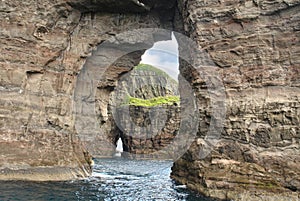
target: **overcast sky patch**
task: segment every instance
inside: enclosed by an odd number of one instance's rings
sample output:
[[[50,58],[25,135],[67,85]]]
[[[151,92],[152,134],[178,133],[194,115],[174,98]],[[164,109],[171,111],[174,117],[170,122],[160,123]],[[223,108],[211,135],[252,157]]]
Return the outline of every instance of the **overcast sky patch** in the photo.
[[[178,80],[179,69],[178,52],[178,44],[176,39],[173,33],[172,34],[172,40],[162,41],[156,42],[153,46],[153,47],[147,50],[141,58],[142,58],[141,62],[140,63],[153,65],[154,66],[164,71],[170,75],[170,76],[176,80]]]

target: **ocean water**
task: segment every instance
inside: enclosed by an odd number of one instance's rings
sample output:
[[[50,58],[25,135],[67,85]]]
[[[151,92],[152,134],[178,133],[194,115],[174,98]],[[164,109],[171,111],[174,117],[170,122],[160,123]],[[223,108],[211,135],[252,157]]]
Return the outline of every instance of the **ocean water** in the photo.
[[[130,160],[119,158],[111,159],[96,159],[93,174],[90,178],[81,180],[62,182],[38,182],[16,181],[0,181],[0,201],[4,201],[8,200],[15,201],[46,201],[50,200],[59,201],[75,200],[108,201],[112,200],[119,201],[153,201],[158,200],[165,201],[169,200],[202,201],[210,201],[210,199],[201,196],[189,190],[183,185],[176,184],[169,176],[170,175],[172,162],[168,161],[152,161]]]

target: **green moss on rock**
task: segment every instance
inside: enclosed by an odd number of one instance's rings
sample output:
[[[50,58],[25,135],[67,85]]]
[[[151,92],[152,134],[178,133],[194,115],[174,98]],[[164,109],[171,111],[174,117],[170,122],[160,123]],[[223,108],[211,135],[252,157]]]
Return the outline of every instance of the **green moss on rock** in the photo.
[[[129,96],[128,95],[127,102],[124,104],[138,106],[151,107],[161,105],[171,105],[175,103],[179,103],[180,101],[180,97],[178,96],[173,96],[157,97],[149,99],[142,99]]]

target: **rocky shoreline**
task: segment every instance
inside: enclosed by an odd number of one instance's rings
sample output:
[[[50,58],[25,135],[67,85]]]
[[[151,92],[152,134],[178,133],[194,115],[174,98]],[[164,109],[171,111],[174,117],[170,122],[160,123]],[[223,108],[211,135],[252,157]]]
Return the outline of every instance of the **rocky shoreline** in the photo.
[[[65,181],[79,179],[83,179],[89,176],[90,174],[88,170],[82,169],[81,170],[75,167],[42,167],[38,168],[38,167],[34,168],[30,167],[31,168],[14,170],[6,168],[7,169],[1,169],[0,174],[0,180],[8,180],[41,181]]]
[[[203,194],[220,199],[249,200],[299,200],[300,180],[300,127],[300,98],[299,15],[300,0],[281,1],[277,0],[216,1],[194,0],[163,1],[153,0],[133,1],[129,0],[115,1],[99,0],[95,1],[77,0],[47,0],[40,2],[33,0],[15,1],[0,1],[0,56],[0,179],[65,180],[85,177],[91,173],[91,158],[87,151],[88,147],[81,141],[88,140],[103,140],[103,135],[107,140],[107,146],[103,146],[102,155],[109,154],[114,147],[114,137],[111,132],[105,133],[100,130],[111,129],[114,124],[108,118],[109,99],[118,79],[139,63],[141,55],[157,41],[170,39],[172,30],[189,35],[199,48],[210,56],[201,58],[195,64],[196,68],[207,67],[215,71],[223,85],[226,97],[222,103],[213,101],[218,94],[211,94],[208,90],[208,83],[198,71],[180,60],[180,73],[193,89],[196,97],[200,120],[195,141],[186,153],[173,164],[172,178]],[[139,32],[132,36],[116,38],[118,34],[141,28],[161,28],[169,30],[168,34],[157,34],[147,41],[138,43],[140,49],[127,55],[114,63],[108,63],[113,59],[126,53],[128,47],[136,45],[132,43],[136,36],[142,37]],[[209,144],[206,136],[209,129],[221,117],[211,111],[218,104],[227,106],[218,144],[208,148],[209,152],[204,159],[199,155]],[[95,90],[88,88],[89,80],[100,72],[108,75],[92,83]],[[105,41],[109,41],[104,48],[99,48]],[[89,126],[98,129],[90,130],[83,130]],[[75,91],[81,93],[82,97],[77,97]],[[87,78],[81,83],[76,82],[82,78]],[[92,111],[88,109],[90,105],[95,106]],[[80,116],[79,122],[75,119],[76,115]],[[91,114],[95,110],[98,115]]]

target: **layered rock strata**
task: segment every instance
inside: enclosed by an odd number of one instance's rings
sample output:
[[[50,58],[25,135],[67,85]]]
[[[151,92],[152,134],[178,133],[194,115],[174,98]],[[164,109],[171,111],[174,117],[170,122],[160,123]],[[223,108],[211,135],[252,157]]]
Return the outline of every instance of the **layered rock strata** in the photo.
[[[140,159],[173,159],[174,155],[173,150],[168,149],[167,146],[170,145],[178,133],[180,121],[180,108],[176,105],[163,105],[161,106],[151,107],[135,106],[123,107],[119,107],[116,112],[118,117],[116,121],[119,126],[120,130],[119,135],[123,142],[123,150],[124,148],[123,156],[126,157]]]
[[[173,154],[170,150],[164,150],[173,140],[178,133],[180,121],[180,103],[171,103],[163,105],[159,104],[152,106],[130,104],[130,97],[138,98],[138,100],[150,100],[157,97],[179,96],[178,86],[178,82],[173,79],[166,73],[150,65],[140,64],[129,73],[121,77],[115,90],[111,95],[110,103],[115,124],[118,128],[117,139],[118,137],[122,138],[124,151],[123,156],[134,158],[148,158],[171,159]]]
[[[39,2],[32,0],[24,1],[0,1],[0,21],[1,25],[0,36],[1,43],[0,70],[1,77],[0,84],[1,95],[0,118],[0,179],[58,180],[85,177],[91,173],[90,156],[87,152],[88,147],[82,145],[80,127],[77,127],[76,116],[78,111],[74,108],[80,108],[74,95],[77,77],[84,74],[82,69],[86,59],[99,44],[121,32],[134,29],[160,27],[168,28],[172,27],[173,11],[160,14],[153,10],[156,3],[150,5],[151,9],[144,13],[139,11],[129,12],[125,10],[115,13],[109,13],[99,12],[90,8],[90,1],[66,1],[60,0]],[[151,41],[142,48],[144,50],[151,47],[155,41]],[[110,5],[108,1],[102,1],[103,10]],[[125,70],[118,68],[116,75],[120,74]],[[140,61],[130,58],[136,64]],[[162,8],[168,11],[170,6]]]
[[[203,194],[223,199],[248,200],[299,200],[299,107],[299,88],[300,84],[299,61],[299,0],[282,1],[276,0],[217,1],[191,0],[178,0],[178,9],[181,13],[181,18],[174,8],[174,1],[157,1],[153,0],[135,1],[128,0],[120,1],[49,0],[43,1],[26,0],[22,1],[0,1],[0,34],[0,72],[1,76],[0,85],[0,145],[0,179],[22,179],[45,180],[70,179],[87,176],[90,172],[90,157],[77,136],[82,134],[92,138],[88,131],[79,134],[77,130],[85,127],[74,120],[73,96],[76,80],[87,75],[81,67],[93,66],[93,62],[97,61],[97,51],[93,54],[96,58],[87,59],[100,43],[124,31],[136,28],[158,27],[173,30],[182,30],[180,26],[183,18],[184,31],[198,44],[199,49],[209,53],[211,59],[204,66],[215,64],[213,69],[219,74],[225,88],[226,98],[221,105],[225,103],[227,111],[225,115],[222,134],[218,142],[204,159],[202,154],[208,142],[205,137],[210,127],[219,117],[212,115],[214,96],[207,91],[207,84],[198,72],[181,62],[181,73],[193,87],[197,96],[200,119],[197,138],[187,153],[174,163],[172,174],[174,179]],[[104,59],[102,69],[117,69],[110,71],[111,77],[94,84],[103,98],[90,101],[86,88],[82,88],[81,95],[87,95],[82,103],[75,100],[75,106],[84,110],[76,110],[75,114],[90,114],[84,107],[99,100],[102,104],[107,105],[109,101],[109,95],[112,90],[111,84],[138,63],[138,57],[158,39],[152,40],[143,46],[142,51],[124,61],[106,68]],[[105,51],[102,58],[110,57],[115,54],[116,47]],[[102,73],[101,66],[91,74]],[[102,117],[107,116],[107,111],[101,110]],[[105,119],[98,118],[105,124]],[[99,128],[99,120],[95,126]],[[204,65],[199,61],[198,66]]]
[[[299,200],[300,179],[299,150],[300,141],[299,118],[300,106],[299,41],[299,1],[221,1],[184,0],[179,1],[187,33],[196,41],[200,48],[209,54],[212,62],[201,61],[199,65],[213,65],[212,69],[218,73],[225,89],[226,99],[222,100],[226,107],[226,114],[217,116],[212,113],[212,109],[220,106],[212,103],[216,97],[207,90],[207,82],[194,69],[181,65],[181,73],[192,84],[197,96],[200,118],[199,129],[196,140],[185,155],[175,163],[172,169],[172,178],[205,195],[222,199],[245,200]],[[223,121],[223,129],[220,136],[216,135],[211,139],[207,136],[210,128],[220,121]],[[204,150],[208,150],[208,155],[203,157]]]

